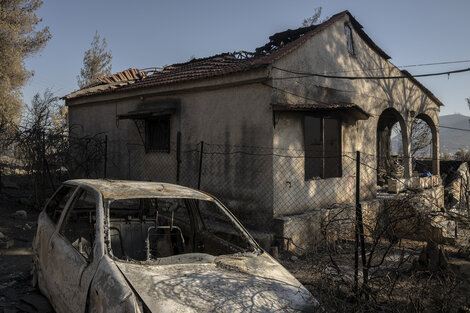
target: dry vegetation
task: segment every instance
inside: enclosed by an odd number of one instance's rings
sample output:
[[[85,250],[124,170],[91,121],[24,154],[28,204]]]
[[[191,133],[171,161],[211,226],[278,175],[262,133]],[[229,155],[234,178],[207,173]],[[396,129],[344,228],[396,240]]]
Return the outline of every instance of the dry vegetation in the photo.
[[[358,251],[358,272],[355,276],[355,241],[339,236],[332,242],[330,234],[347,230],[344,218],[326,222],[323,227],[324,240],[327,244],[316,247],[316,251],[299,256],[287,252],[281,253],[280,260],[317,298],[327,312],[470,312],[470,300],[467,296],[470,285],[470,260],[467,247],[458,247],[448,242],[437,242],[432,239],[433,235],[425,227],[428,214],[414,210],[416,195],[409,195],[388,204],[378,215],[375,223],[364,226],[365,240],[365,260],[361,258],[360,243]],[[354,221],[349,220],[348,225],[354,225]],[[421,238],[429,238],[425,242]],[[416,238],[415,240],[403,238]]]

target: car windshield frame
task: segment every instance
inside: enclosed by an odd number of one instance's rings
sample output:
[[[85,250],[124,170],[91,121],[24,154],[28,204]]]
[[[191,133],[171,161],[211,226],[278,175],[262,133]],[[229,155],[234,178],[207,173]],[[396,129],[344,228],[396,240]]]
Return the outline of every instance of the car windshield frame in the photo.
[[[205,196],[207,198],[197,197],[188,197],[174,196],[170,194],[166,195],[150,196],[141,197],[103,198],[104,220],[105,229],[104,240],[107,254],[112,258],[121,262],[153,264],[158,264],[160,260],[165,259],[173,258],[176,256],[190,255],[199,253],[194,253],[188,252],[160,258],[151,258],[144,261],[129,258],[125,259],[114,255],[111,240],[111,223],[110,216],[112,203],[121,200],[144,199],[173,199],[194,201],[196,203],[200,201],[213,203],[227,218],[233,228],[241,237],[249,247],[248,251],[216,255],[208,254],[215,257],[223,255],[228,255],[248,253],[258,255],[263,252],[261,248],[251,235],[244,227],[227,207],[219,200],[207,194],[201,192],[201,196]],[[199,207],[195,213],[200,214]],[[194,218],[190,212],[190,218]],[[198,225],[200,228],[201,224]]]

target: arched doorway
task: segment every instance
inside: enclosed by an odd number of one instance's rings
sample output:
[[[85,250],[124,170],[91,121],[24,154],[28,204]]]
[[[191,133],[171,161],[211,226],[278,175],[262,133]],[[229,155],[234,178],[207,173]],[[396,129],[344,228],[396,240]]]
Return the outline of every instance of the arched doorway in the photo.
[[[396,110],[392,108],[388,108],[381,113],[377,125],[377,181],[379,185],[383,185],[388,177],[404,177],[406,178],[410,176],[410,166],[407,130],[405,122],[400,113]],[[396,155],[392,157],[392,131],[396,123],[399,130],[396,132],[401,134],[401,140],[400,155]]]
[[[432,175],[439,175],[439,152],[438,135],[436,126],[432,118],[422,112],[415,117],[415,119],[413,122],[414,129],[412,129],[412,150],[413,154],[417,157],[421,154],[426,157],[427,156],[432,159]]]

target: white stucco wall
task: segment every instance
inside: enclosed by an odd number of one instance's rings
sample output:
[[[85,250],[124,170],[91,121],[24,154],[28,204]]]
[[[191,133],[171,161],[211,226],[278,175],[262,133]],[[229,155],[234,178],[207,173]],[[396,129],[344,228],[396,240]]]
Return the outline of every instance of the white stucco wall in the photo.
[[[380,115],[386,108],[395,108],[403,119],[408,137],[413,115],[427,114],[438,128],[439,106],[434,102],[416,85],[408,79],[366,80],[348,80],[314,77],[300,77],[288,79],[278,79],[297,75],[276,69],[277,68],[298,72],[316,73],[330,75],[357,76],[402,76],[401,72],[377,53],[353,31],[355,55],[348,54],[344,24],[350,22],[348,16],[345,17],[308,40],[294,51],[275,62],[271,71],[273,90],[272,103],[304,104],[309,103],[355,103],[372,116],[368,119],[342,123],[342,160],[343,174],[341,178],[305,181],[303,158],[293,160],[274,158],[273,168],[289,166],[293,170],[288,177],[274,174],[274,209],[275,215],[298,213],[339,203],[352,202],[355,196],[355,181],[351,182],[351,176],[355,175],[355,163],[349,156],[355,158],[355,151],[362,151],[362,162],[366,164],[361,167],[361,199],[371,199],[376,195],[377,139],[377,123]],[[303,130],[301,114],[279,113],[277,119],[277,125],[274,131],[273,144],[275,149],[295,148],[303,152]],[[299,206],[285,199],[305,199],[303,205]],[[410,143],[404,149],[409,155]]]
[[[204,89],[159,96],[132,97],[128,99],[112,99],[90,104],[69,105],[70,123],[80,125],[72,128],[73,135],[79,136],[103,133],[108,135],[108,177],[115,178],[176,182],[176,149],[177,133],[181,132],[181,154],[180,183],[197,188],[200,150],[200,142],[204,140],[204,151],[202,167],[201,189],[218,196],[240,217],[254,223],[256,219],[264,221],[272,217],[272,156],[265,153],[272,150],[272,113],[270,103],[271,90],[258,82],[244,85],[228,86],[221,89]],[[121,120],[117,123],[116,116],[134,110],[143,105],[148,105],[158,108],[159,104],[164,106],[168,103],[178,103],[177,108],[171,119],[171,152],[145,152],[142,141],[133,120]]]

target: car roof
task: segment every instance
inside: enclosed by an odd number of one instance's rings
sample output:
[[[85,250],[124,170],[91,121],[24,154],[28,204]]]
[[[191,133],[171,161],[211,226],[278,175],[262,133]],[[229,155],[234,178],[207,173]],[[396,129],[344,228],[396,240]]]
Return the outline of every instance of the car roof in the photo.
[[[178,185],[166,183],[141,181],[121,180],[99,179],[76,179],[66,181],[65,184],[83,186],[87,186],[95,189],[101,193],[104,199],[120,199],[143,198],[189,198],[201,200],[214,200],[214,198],[207,194],[194,189]]]

